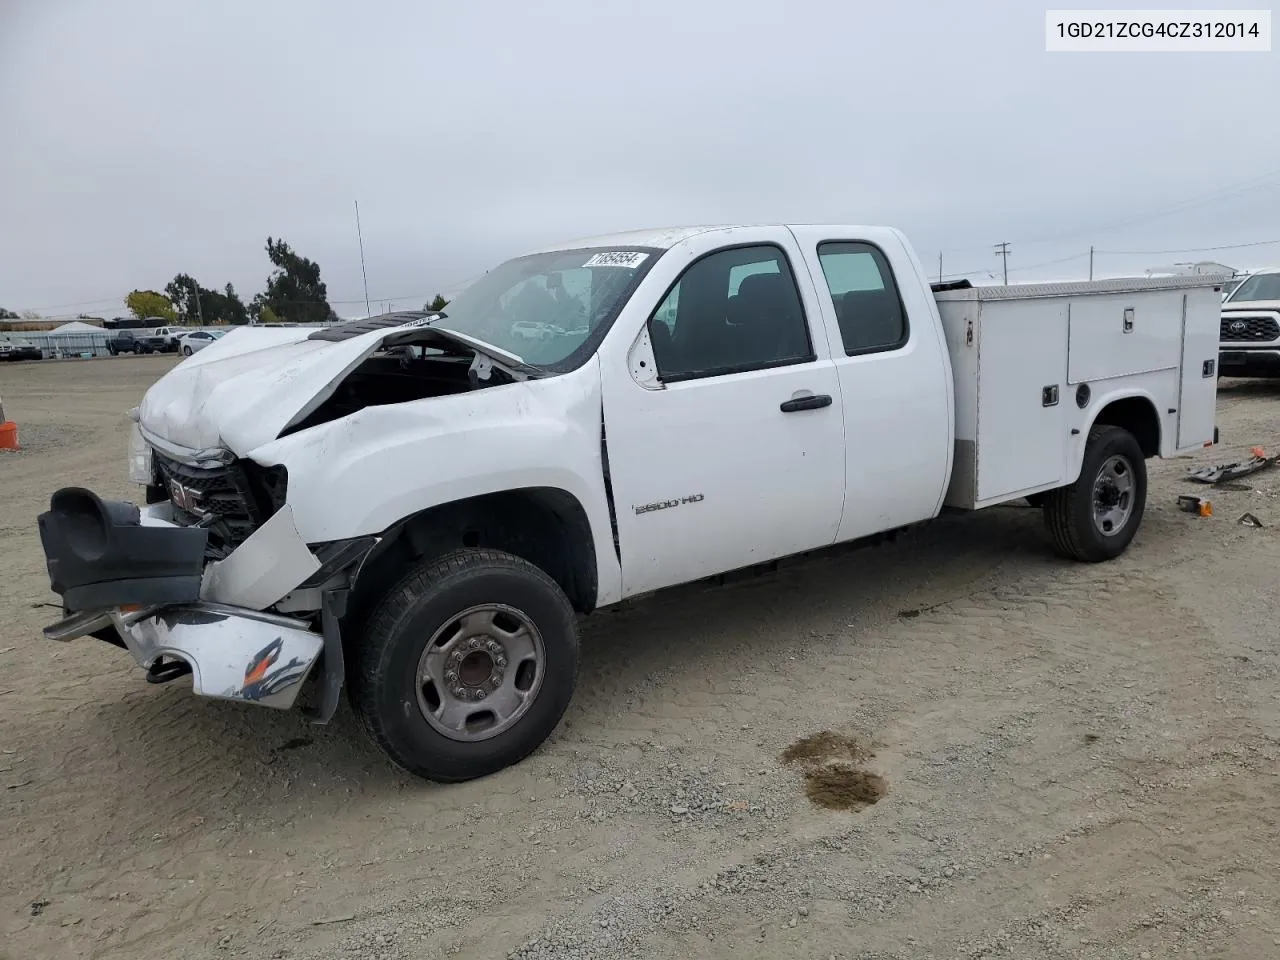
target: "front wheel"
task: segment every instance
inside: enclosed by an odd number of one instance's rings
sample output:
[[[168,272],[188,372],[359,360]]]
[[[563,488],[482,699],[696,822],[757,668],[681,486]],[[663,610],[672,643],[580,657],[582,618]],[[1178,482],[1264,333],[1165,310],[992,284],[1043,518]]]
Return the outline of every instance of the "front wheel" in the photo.
[[[1137,441],[1131,433],[1120,427],[1099,424],[1090,430],[1079,477],[1072,485],[1048,492],[1044,501],[1045,520],[1055,548],[1064,557],[1083,562],[1099,562],[1109,560],[1124,552],[1135,535],[1144,514],[1147,489],[1145,458]]]
[[[389,590],[368,621],[359,651],[352,698],[368,733],[393,762],[414,775],[441,782],[458,782],[489,775],[526,758],[553,732],[569,704],[577,679],[579,638],[576,614],[562,590],[547,574],[518,557],[496,550],[466,549],[424,563]]]

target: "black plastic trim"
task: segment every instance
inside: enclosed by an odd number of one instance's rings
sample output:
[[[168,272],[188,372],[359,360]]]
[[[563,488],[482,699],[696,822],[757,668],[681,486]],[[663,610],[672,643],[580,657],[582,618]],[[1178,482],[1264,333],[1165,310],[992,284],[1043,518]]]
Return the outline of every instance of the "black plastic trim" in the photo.
[[[52,494],[49,511],[40,515],[37,520],[52,590],[62,596],[66,608],[77,611],[99,610],[117,606],[183,603],[198,600],[208,534],[202,527],[142,526],[138,506],[124,501],[105,501],[85,488],[63,488]]]

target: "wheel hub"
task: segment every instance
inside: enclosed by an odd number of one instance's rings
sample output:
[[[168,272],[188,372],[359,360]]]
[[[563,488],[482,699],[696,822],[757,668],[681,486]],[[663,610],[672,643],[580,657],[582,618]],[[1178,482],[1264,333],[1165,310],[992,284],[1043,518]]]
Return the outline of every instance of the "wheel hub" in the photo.
[[[529,617],[509,606],[493,604],[470,608],[442,626],[429,640],[421,656],[416,680],[418,705],[430,725],[451,739],[471,741],[486,739],[513,725],[526,712],[541,685],[544,653],[543,640]]]
[[[1093,517],[1095,528],[1105,536],[1114,536],[1125,528],[1133,512],[1136,492],[1133,469],[1127,458],[1114,454],[1102,464],[1095,479],[1093,490]]]
[[[481,700],[500,688],[505,678],[504,670],[508,662],[505,647],[492,635],[470,638],[454,646],[448,656],[445,677],[452,695],[461,700]]]

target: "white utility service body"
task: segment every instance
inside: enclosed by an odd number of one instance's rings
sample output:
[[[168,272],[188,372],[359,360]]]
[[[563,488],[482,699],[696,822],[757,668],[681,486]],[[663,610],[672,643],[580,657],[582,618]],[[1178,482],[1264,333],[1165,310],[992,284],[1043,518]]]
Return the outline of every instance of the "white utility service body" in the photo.
[[[1125,549],[1142,517],[1146,458],[1194,450],[1213,442],[1220,277],[933,289],[903,233],[889,227],[760,225],[643,231],[559,245],[501,264],[439,312],[392,315],[316,329],[239,330],[186,359],[150,388],[136,412],[130,470],[149,495],[137,515],[80,490],[60,491],[41,523],[52,581],[70,615],[46,635],[117,637],[150,671],[193,672],[196,692],[289,708],[310,674],[322,678],[321,722],[331,716],[344,678],[372,736],[396,762],[419,775],[452,781],[486,774],[522,758],[552,731],[569,700],[577,663],[576,615],[621,599],[929,521],[946,506],[971,510],[1024,497],[1043,502],[1058,551],[1081,560],[1104,560]],[[130,544],[109,573],[74,542],[85,513]],[[130,559],[151,535],[172,564],[130,574]]]

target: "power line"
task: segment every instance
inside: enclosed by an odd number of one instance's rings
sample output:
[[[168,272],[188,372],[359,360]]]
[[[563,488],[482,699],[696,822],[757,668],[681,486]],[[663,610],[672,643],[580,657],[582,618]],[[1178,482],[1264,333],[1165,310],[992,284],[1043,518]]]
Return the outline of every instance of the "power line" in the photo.
[[[1008,264],[1009,242],[1000,242],[995,245],[995,255],[1000,256],[1002,260],[1004,282],[1007,286],[1008,274]]]
[[[1156,250],[1097,250],[1096,253],[1112,255],[1161,255],[1185,253],[1206,252],[1264,246],[1280,244],[1280,239],[1276,239],[1232,244],[1228,244],[1202,247]]]

